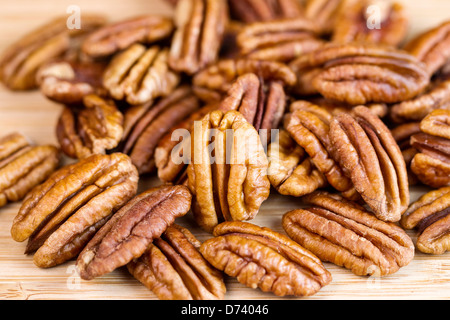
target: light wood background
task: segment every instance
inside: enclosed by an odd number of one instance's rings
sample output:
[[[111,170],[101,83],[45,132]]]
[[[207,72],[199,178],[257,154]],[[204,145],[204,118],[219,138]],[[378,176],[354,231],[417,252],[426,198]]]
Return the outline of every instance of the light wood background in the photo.
[[[23,254],[26,244],[13,241],[10,236],[11,223],[21,204],[14,203],[0,209],[0,299],[156,299],[155,295],[130,276],[125,268],[118,269],[111,273],[91,281],[84,281],[79,278],[75,270],[73,261],[50,269],[41,269],[33,265],[32,257]],[[394,274],[383,278],[354,276],[350,271],[325,262],[326,268],[332,273],[333,281],[312,297],[298,299],[450,299],[450,252],[439,256],[428,255],[417,252],[411,263]],[[102,12],[113,20],[119,20],[145,13],[161,13],[171,15],[171,7],[157,0],[74,0],[42,0],[38,1],[28,0],[14,1],[0,0],[0,51],[29,31],[57,15],[64,15],[68,6],[74,4],[81,8],[81,12]],[[38,91],[24,92],[11,92],[0,86],[0,136],[18,129],[39,144],[56,143],[54,132],[55,123],[61,107],[47,100]],[[411,17],[410,36],[450,18],[450,0],[404,0]],[[263,205],[259,214],[252,222],[282,232],[281,223],[281,214],[301,206],[296,198],[281,196],[274,193]],[[226,279],[227,291],[226,299],[281,299],[269,293],[264,293],[257,289],[250,289],[227,277]],[[192,220],[192,216],[188,215],[176,221],[190,228],[200,241],[204,241],[210,236],[199,229]],[[429,189],[424,187],[411,189],[412,202]],[[157,183],[153,178],[141,181],[141,190]],[[407,232],[415,240],[414,232]]]

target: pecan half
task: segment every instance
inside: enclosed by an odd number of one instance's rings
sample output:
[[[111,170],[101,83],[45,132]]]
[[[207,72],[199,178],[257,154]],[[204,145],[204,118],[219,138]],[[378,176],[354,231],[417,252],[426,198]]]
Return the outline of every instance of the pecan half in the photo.
[[[194,218],[200,227],[209,232],[221,221],[242,221],[254,218],[259,211],[261,204],[268,198],[270,191],[270,183],[267,177],[268,162],[259,135],[253,126],[247,122],[242,114],[236,111],[229,111],[225,113],[219,110],[211,112],[204,117],[201,122],[195,122],[192,137],[191,162],[188,166],[188,185],[194,197],[193,206]]]
[[[292,87],[296,82],[296,76],[287,65],[280,62],[240,58],[235,59],[223,59],[199,72],[192,79],[194,93],[201,99],[209,103],[220,101],[226,96],[231,87],[239,77],[248,73],[252,73],[258,76],[265,83],[278,82],[287,87]]]
[[[217,60],[228,19],[228,8],[226,0],[180,0],[176,6],[175,19],[176,30],[172,40],[169,60],[169,64],[173,70],[191,75],[197,72]]]
[[[353,115],[342,113],[335,117],[330,125],[330,139],[333,144],[333,156],[340,165],[344,172],[352,181],[356,190],[378,218],[384,221],[399,221],[403,213],[409,204],[409,189],[406,165],[400,149],[390,131],[380,119],[371,113],[369,109],[363,106],[353,108]]]
[[[79,159],[87,157],[93,154],[103,154],[110,150],[114,149],[119,143],[122,137],[123,131],[123,116],[113,101],[105,99],[94,94],[83,97],[83,106],[78,108],[64,107],[57,124],[56,131],[57,138],[64,153],[70,157]]]
[[[206,261],[198,250],[201,244],[189,230],[176,224],[169,226],[160,238],[154,239],[147,250],[140,258],[133,260],[127,264],[128,271],[137,279],[156,294],[159,299],[164,300],[210,300],[223,299],[226,291],[222,273],[213,267]]]
[[[247,23],[251,23],[261,21],[267,21],[285,18],[291,18],[301,16],[303,11],[300,3],[296,0],[230,0],[229,3],[231,16],[236,19]]]
[[[177,86],[180,80],[180,76],[169,69],[168,62],[169,49],[157,46],[153,46],[147,49],[143,44],[133,44],[127,49],[114,56],[103,74],[103,84],[113,98],[117,100],[125,100],[130,104],[137,105],[146,103],[153,100],[158,97],[169,95]]]
[[[327,261],[351,270],[355,275],[372,275],[383,276],[391,274],[408,264],[414,258],[414,244],[405,231],[393,223],[384,222],[378,219],[355,203],[346,200],[337,195],[317,191],[302,198],[312,207],[294,210],[283,215],[282,222],[284,230],[294,240],[317,256],[323,261]]]
[[[392,48],[388,48],[367,44],[347,44],[331,43],[293,60],[289,65],[297,75],[298,81],[295,91],[300,94],[310,94],[318,92],[328,99],[332,99],[354,105],[372,102],[385,103],[394,103],[413,98],[423,91],[429,82],[429,77],[424,65],[411,55],[403,51]]]
[[[36,186],[41,183],[56,169],[59,164],[60,156],[59,150],[55,147],[50,145],[35,146],[30,144],[27,138],[22,134],[15,132],[0,138],[0,208],[10,202],[15,202],[21,200]]]
[[[319,27],[322,34],[330,34],[334,30],[339,12],[345,1],[341,0],[307,0],[305,4],[305,16],[309,19],[316,22]]]
[[[81,29],[76,29],[70,30],[67,26],[67,16],[58,17],[32,31],[7,48],[0,58],[0,79],[10,90],[27,90],[37,88],[36,77],[36,73],[40,66],[48,62],[62,57],[72,51],[81,37],[94,30],[102,26],[106,21],[102,15],[83,14],[83,23]]]
[[[416,229],[417,233],[416,248],[422,252],[432,254],[442,254],[450,250],[449,232],[450,226],[450,187],[443,187],[439,189],[430,191],[423,195],[416,201],[410,205],[408,209],[402,217],[401,224],[405,229]]]
[[[129,19],[106,25],[92,33],[83,41],[82,46],[83,53],[92,58],[100,58],[110,56],[119,51],[126,49],[136,43],[151,44],[169,37],[175,29],[171,18],[158,15],[151,14],[134,17]]]
[[[287,237],[266,227],[262,227],[246,222],[223,222],[214,228],[214,237],[207,240],[200,246],[200,252],[211,264],[231,277],[236,277],[239,282],[251,288],[259,288],[265,292],[271,292],[278,296],[312,296],[331,281],[331,275],[316,256]]]
[[[25,198],[19,211],[13,222],[11,229],[12,238],[16,241],[29,240],[26,249],[26,254],[35,251],[33,260],[36,265],[43,268],[55,266],[76,257],[93,235],[111,216],[117,210],[136,194],[139,174],[126,155],[119,153],[109,155],[93,155],[74,164],[68,165],[53,173],[46,181],[35,188]]]
[[[236,40],[239,47],[241,55],[251,59],[280,61],[285,62],[291,61],[297,57],[315,50],[322,46],[325,42],[317,37],[318,29],[315,23],[311,20],[304,18],[296,18],[294,19],[287,19],[255,23],[244,26],[237,36]]]
[[[154,154],[159,142],[169,130],[185,119],[199,108],[199,101],[188,86],[180,86],[171,95],[158,99],[142,112],[138,112],[136,119],[127,125],[131,128],[125,130],[129,133],[123,136],[123,146],[121,149],[124,153],[129,154],[131,159],[138,169],[140,174],[151,173],[155,168],[155,163]]]
[[[159,238],[174,221],[178,217],[184,216],[191,208],[191,194],[185,186],[176,186],[164,185],[158,187],[154,187],[135,196],[118,211],[113,216],[95,235],[88,243],[78,257],[76,265],[82,279],[90,280],[110,272],[119,267],[125,265],[134,259],[142,256],[154,239]]]

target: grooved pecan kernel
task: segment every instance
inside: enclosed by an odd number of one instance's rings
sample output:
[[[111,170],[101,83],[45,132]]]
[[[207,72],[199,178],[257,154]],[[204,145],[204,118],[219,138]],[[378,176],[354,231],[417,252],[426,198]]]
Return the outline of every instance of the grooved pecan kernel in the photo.
[[[83,53],[92,58],[98,58],[110,56],[117,52],[125,49],[136,43],[151,44],[169,37],[175,29],[171,18],[157,15],[144,15],[136,17],[106,25],[92,33],[83,41],[82,46]]]
[[[207,240],[200,246],[200,252],[211,264],[231,277],[236,277],[239,282],[251,288],[259,288],[265,292],[271,292],[278,296],[286,296],[290,295],[301,296],[307,296],[314,295],[324,286],[330,283],[331,275],[316,256],[287,237],[266,227],[262,227],[246,222],[223,222],[214,228],[214,237]]]
[[[104,99],[97,95],[93,94],[83,97],[83,106],[78,108],[64,107],[57,124],[56,134],[62,150],[69,157],[81,159],[97,153],[103,154],[117,146],[122,138],[123,130],[123,116],[113,101]]]
[[[239,47],[241,55],[251,59],[264,60],[270,60],[286,62],[291,61],[297,57],[315,50],[324,44],[324,41],[317,37],[318,29],[314,22],[305,18],[296,18],[294,19],[287,19],[255,23],[244,26],[237,36],[236,40]]]
[[[416,247],[422,252],[432,254],[442,254],[447,251],[450,251],[450,237],[449,233],[450,225],[450,187],[443,187],[439,189],[430,191],[423,195],[416,201],[410,205],[408,209],[402,217],[401,224],[405,229],[417,229],[417,236]]]
[[[153,46],[147,49],[143,44],[134,44],[127,49],[114,56],[105,71],[103,77],[103,84],[113,98],[117,100],[125,100],[129,103],[135,105],[143,104],[161,96],[167,96],[174,90],[179,83],[180,79],[179,75],[168,68],[168,61],[169,49],[157,46]]]
[[[424,65],[411,55],[403,51],[392,48],[380,47],[375,45],[354,43],[348,44],[330,43],[308,54],[303,55],[292,61],[289,65],[297,75],[298,81],[295,91],[301,94],[318,92],[326,98],[344,102],[352,105],[365,104],[370,102],[387,103],[394,103],[413,98],[423,91],[429,83],[429,77]]]
[[[390,131],[380,119],[371,113],[369,109],[363,106],[353,108],[353,115],[342,113],[334,118],[330,126],[330,139],[334,146],[333,151],[333,156],[353,183],[356,190],[378,218],[384,221],[398,221],[409,204],[409,189],[406,165],[400,149]]]
[[[297,17],[302,15],[302,8],[300,4],[297,0],[230,0],[229,3],[231,15],[232,17],[237,19],[246,23],[251,23],[261,21],[267,21],[285,18],[290,18]]]
[[[42,182],[57,168],[60,158],[59,150],[55,147],[50,145],[32,146],[24,135],[15,132],[0,138],[0,208],[10,202],[15,202],[21,200],[36,186]]]
[[[316,255],[323,261],[328,261],[351,270],[355,275],[375,275],[382,276],[392,274],[402,267],[407,265],[414,257],[414,244],[404,230],[394,224],[381,221],[355,203],[346,200],[337,195],[317,191],[313,193],[303,197],[304,201],[311,206],[304,209],[299,209],[288,212],[283,216],[282,222],[284,230],[294,240]]]
[[[116,211],[130,199],[137,192],[138,172],[126,155],[119,153],[108,155],[95,155],[85,158],[74,164],[68,165],[55,172],[43,183],[32,190],[24,200],[18,214],[14,219],[11,230],[11,234],[14,240],[19,241],[29,240],[26,249],[26,254],[38,250],[34,253],[33,262],[40,267],[50,267],[60,264],[77,256],[84,246],[95,233],[109,218]]]
[[[76,265],[82,279],[90,280],[110,272],[119,267],[125,265],[134,259],[142,256],[154,239],[158,239],[177,217],[184,216],[191,208],[191,195],[187,187],[181,186],[162,185],[164,186],[155,187],[141,193],[130,200],[118,211],[111,218],[92,238],[78,256]]]
[[[123,152],[130,155],[130,157],[138,169],[140,174],[149,173],[155,169],[155,165],[154,152],[159,142],[169,130],[175,126],[199,108],[199,101],[188,86],[181,86],[174,90],[172,94],[166,97],[163,97],[157,100],[141,113],[131,116],[135,119],[128,123],[129,128],[126,129],[127,134],[123,136]]]
[[[238,78],[248,73],[252,73],[256,75],[266,83],[274,82],[278,82],[288,87],[295,85],[296,81],[296,75],[292,72],[288,66],[280,62],[240,58],[235,59],[223,59],[199,72],[193,78],[193,90],[199,98],[210,103],[220,101],[224,98],[231,87]]]
[[[67,16],[58,17],[43,25],[22,37],[16,42],[7,48],[0,58],[0,79],[6,86],[12,90],[27,90],[37,88],[36,77],[36,73],[41,66],[48,62],[68,55],[73,50],[80,38],[90,32],[102,26],[106,21],[104,17],[99,15],[83,14],[83,23],[81,29],[70,30],[67,26]]]
[[[173,70],[186,73],[192,75],[217,60],[228,19],[228,8],[226,0],[182,0],[177,3],[175,15],[175,20],[176,30],[172,40],[169,58],[169,65]]]
[[[191,161],[187,168],[188,178],[188,185],[193,195],[193,210],[194,218],[201,228],[209,232],[221,221],[242,221],[254,218],[259,211],[261,204],[268,198],[270,191],[270,183],[267,177],[268,162],[259,135],[253,126],[247,122],[243,115],[236,111],[229,111],[225,113],[219,110],[208,113],[201,121],[194,124],[191,146]]]
[[[137,279],[156,294],[159,299],[164,300],[210,300],[223,299],[226,291],[222,273],[213,267],[206,261],[198,250],[201,244],[189,230],[176,224],[169,226],[160,238],[154,239],[145,253],[139,258],[133,260],[127,264],[128,271]]]
[[[305,16],[309,19],[316,22],[320,29],[321,33],[326,34],[330,34],[334,29],[337,22],[336,21],[339,12],[345,1],[339,0],[307,0],[305,6]]]

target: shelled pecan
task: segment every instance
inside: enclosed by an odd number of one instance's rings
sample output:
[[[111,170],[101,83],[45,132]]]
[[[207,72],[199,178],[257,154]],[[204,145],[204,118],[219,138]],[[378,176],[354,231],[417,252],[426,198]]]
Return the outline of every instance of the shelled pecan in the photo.
[[[318,37],[318,28],[313,21],[302,17],[297,18],[278,20],[266,22],[261,22],[245,25],[237,35],[236,42],[240,49],[240,55],[252,59],[288,62],[299,56],[313,51],[322,46],[325,42]]]
[[[317,191],[302,198],[310,207],[290,211],[283,215],[282,222],[284,230],[292,239],[309,250],[323,261],[327,261],[351,270],[355,275],[371,275],[384,276],[394,273],[408,264],[414,258],[414,244],[405,231],[393,223],[384,222],[378,219],[355,203],[346,200],[337,195]]]
[[[296,0],[229,0],[230,11],[232,18],[242,21],[246,23],[251,23],[261,21],[267,21],[285,18],[294,18],[302,15],[302,8],[300,3]]]
[[[408,179],[405,161],[400,149],[390,131],[380,119],[371,113],[369,109],[363,106],[354,107],[351,115],[344,113],[340,114],[334,118],[330,125],[330,139],[333,146],[333,156],[340,165],[344,172],[352,181],[356,190],[378,218],[384,221],[394,222],[399,220],[409,204],[409,190]]]
[[[67,16],[58,17],[32,31],[7,48],[0,58],[0,79],[10,90],[24,90],[35,89],[37,85],[35,77],[39,67],[48,62],[68,55],[76,49],[78,43],[82,37],[105,24],[106,20],[104,16],[89,14],[83,14],[83,24],[81,28],[70,30],[67,26]]]
[[[138,16],[112,23],[106,25],[92,33],[82,42],[82,52],[89,57],[94,58],[102,58],[110,56],[122,50],[126,49],[135,43],[150,44],[169,38],[172,34],[174,29],[174,25],[171,18],[159,15],[150,14],[146,15]]]
[[[214,227],[214,237],[207,240],[200,246],[200,252],[211,264],[228,275],[236,278],[241,283],[251,288],[259,288],[265,292],[271,292],[278,296],[308,296],[316,294],[320,289],[330,283],[331,275],[316,256],[287,237],[266,227],[262,227],[246,222],[224,222]]]
[[[246,120],[242,114],[236,111],[229,111],[225,113],[219,110],[208,113],[201,122],[195,123],[192,137],[191,162],[188,166],[187,172],[188,176],[188,185],[193,195],[193,211],[194,217],[199,226],[208,232],[212,231],[215,226],[222,221],[241,221],[253,219],[259,211],[261,204],[268,198],[270,191],[270,183],[267,177],[268,162],[259,135],[253,126]]]
[[[228,19],[228,6],[226,0],[182,0],[177,3],[174,20],[176,28],[175,34],[172,39],[171,48],[169,56],[169,64],[172,69],[178,72],[183,72],[192,75],[217,60]]]
[[[132,108],[131,112],[139,114],[130,116],[135,120],[130,120],[125,130],[128,134],[123,136],[122,146],[120,148],[124,153],[128,154],[138,169],[140,174],[151,173],[155,168],[155,163],[154,154],[159,142],[169,130],[185,119],[199,108],[199,102],[189,86],[183,85],[174,90],[172,94],[166,97],[162,97],[153,103],[146,106],[139,106],[136,108],[144,108],[143,112]],[[127,117],[127,111],[124,116]]]
[[[113,98],[117,100],[125,100],[130,104],[137,105],[149,102],[160,96],[167,96],[176,88],[180,81],[180,76],[169,68],[168,61],[169,49],[157,46],[153,46],[147,49],[143,44],[133,44],[127,49],[114,56],[105,71],[103,77],[103,84]]]
[[[365,104],[370,102],[385,103],[395,103],[415,97],[425,89],[429,82],[429,77],[424,65],[411,55],[403,51],[392,48],[380,47],[375,45],[354,43],[348,44],[330,43],[308,54],[303,55],[292,61],[289,65],[297,75],[298,81],[295,92],[301,94],[309,94],[320,93],[326,98],[344,102],[352,105]]]
[[[106,99],[94,94],[91,94],[83,97],[83,106],[77,108],[65,106],[59,118],[56,129],[56,135],[62,150],[65,154],[72,158],[81,159],[97,153],[103,154],[110,150],[114,149],[119,143],[123,134],[123,116],[113,101]]]
[[[189,230],[176,224],[169,226],[160,238],[154,239],[142,256],[133,260],[126,265],[131,274],[148,288],[156,294],[159,299],[164,300],[210,300],[223,299],[226,291],[222,273],[213,267],[206,261],[198,250],[201,243]]]
[[[392,46],[399,46],[404,39],[408,31],[409,21],[402,3],[378,0],[367,0],[363,1],[357,0],[345,1],[345,5],[339,11],[332,37],[332,41],[348,43],[349,42],[364,42]]]
[[[111,216],[116,211],[135,195],[137,190],[138,174],[136,169],[126,155],[119,153],[108,155],[101,155],[97,154],[83,159],[76,163],[65,166],[52,174],[47,180],[32,190],[24,200],[20,209],[12,224],[11,231],[12,238],[16,241],[24,241],[28,239],[26,253],[34,253],[33,261],[37,266],[45,268],[54,266],[76,257],[90,239],[96,232]]]
[[[421,182],[432,187],[437,188],[450,184],[450,110],[438,109],[433,111],[420,122],[420,127],[421,133],[411,136],[411,144],[418,152],[411,161],[411,169]]]
[[[295,85],[296,81],[296,76],[285,63],[273,61],[260,60],[241,58],[234,59],[221,59],[214,64],[198,72],[192,79],[193,89],[196,95],[201,99],[209,103],[220,101],[225,97],[233,84],[239,77],[248,73],[252,73],[258,76],[265,83],[278,82],[287,87],[291,87]]]
[[[430,254],[442,254],[450,250],[449,234],[450,222],[450,188],[449,186],[430,191],[423,195],[416,201],[410,205],[408,209],[402,217],[401,224],[405,229],[417,229],[417,234],[416,246],[419,251]]]
[[[90,280],[110,272],[119,267],[127,264],[133,260],[142,256],[152,242],[161,236],[177,217],[184,216],[191,208],[191,195],[187,187],[181,186],[162,185],[147,190],[137,195],[128,202],[108,220],[87,244],[77,258],[76,265],[82,279]]]
[[[0,138],[0,208],[10,202],[14,202],[22,200],[34,187],[41,183],[56,169],[59,164],[60,158],[59,150],[54,146],[50,145],[32,145],[24,135],[18,132],[14,132]]]
[[[319,27],[322,34],[331,34],[335,27],[338,14],[344,4],[344,0],[307,0],[305,4],[304,14],[306,18],[316,22]]]

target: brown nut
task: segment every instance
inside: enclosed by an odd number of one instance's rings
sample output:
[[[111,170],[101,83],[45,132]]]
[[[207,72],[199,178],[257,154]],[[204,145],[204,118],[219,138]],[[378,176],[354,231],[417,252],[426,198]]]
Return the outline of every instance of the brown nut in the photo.
[[[229,2],[231,17],[246,23],[251,23],[261,21],[267,21],[285,18],[291,18],[301,16],[303,11],[300,3],[295,0],[230,0]]]
[[[169,58],[169,64],[172,69],[178,72],[183,72],[192,75],[217,60],[228,19],[228,8],[226,0],[180,0],[176,6],[175,19],[176,30],[172,40]]]
[[[188,86],[180,86],[171,95],[158,99],[153,103],[147,106],[138,106],[137,108],[144,108],[143,113],[142,110],[131,109],[133,120],[128,121],[123,138],[123,146],[121,149],[124,153],[128,154],[138,169],[140,174],[150,173],[156,168],[154,156],[155,150],[159,142],[169,130],[185,119],[199,108],[199,101]],[[125,116],[125,122],[128,116],[126,111]]]
[[[50,61],[60,58],[72,51],[80,37],[102,26],[106,20],[102,15],[83,14],[83,23],[81,29],[76,29],[70,30],[67,26],[67,16],[58,17],[24,36],[12,45],[4,52],[0,58],[0,79],[6,86],[12,90],[27,90],[37,88],[36,75],[39,67]]]
[[[110,56],[119,51],[126,49],[136,43],[151,44],[169,37],[175,29],[171,18],[157,15],[143,15],[107,25],[92,33],[83,41],[82,46],[83,53],[92,58],[100,58]]]
[[[183,186],[164,185],[152,188],[135,196],[118,211],[113,216],[93,237],[78,256],[76,265],[82,279],[90,280],[110,272],[121,266],[125,265],[134,259],[142,256],[154,239],[158,239],[177,217],[184,216],[191,208],[191,195],[188,189]]]
[[[429,77],[424,65],[413,56],[403,51],[392,48],[379,47],[375,45],[351,43],[347,44],[331,43],[310,53],[293,60],[289,65],[297,75],[298,81],[295,91],[300,94],[307,94],[320,93],[326,98],[354,105],[365,104],[372,102],[383,103],[394,103],[415,97],[425,89],[429,82]]]
[[[317,256],[323,261],[328,261],[351,270],[355,275],[373,275],[382,276],[392,274],[408,264],[414,258],[414,244],[405,231],[393,223],[384,222],[378,219],[355,203],[347,201],[339,196],[323,192],[315,192],[304,197],[305,202],[313,207],[299,209],[288,212],[284,215],[282,221],[284,230],[294,240]]]
[[[12,238],[16,241],[29,240],[26,249],[26,254],[37,250],[34,254],[33,261],[37,266],[45,268],[54,266],[76,257],[96,231],[123,205],[136,193],[138,180],[137,170],[126,155],[119,153],[108,155],[93,155],[74,164],[68,165],[55,172],[43,183],[32,190],[24,200],[18,214],[14,219],[11,231]]]
[[[250,59],[279,61],[287,63],[304,54],[314,51],[323,45],[324,41],[317,37],[318,29],[315,23],[305,18],[300,17],[293,19],[285,19],[266,22],[259,22],[244,26],[241,31],[237,34],[236,42],[240,49],[240,54],[245,57]]]
[[[270,183],[267,177],[268,162],[258,133],[252,125],[248,123],[242,114],[236,111],[223,112],[218,110],[209,113],[201,121],[194,124],[194,129],[191,139],[191,161],[188,167],[188,185],[193,195],[193,211],[194,217],[199,226],[208,232],[212,232],[213,228],[222,221],[242,221],[254,218],[259,211],[261,204],[268,198],[270,191]],[[209,143],[213,137],[214,144]]]
[[[359,106],[353,109],[353,115],[342,113],[335,117],[330,125],[330,139],[333,145],[333,158],[339,163],[345,174],[351,179],[355,188],[376,216],[381,220],[394,222],[399,220],[409,204],[409,189],[406,165],[400,149],[390,131],[380,119],[371,113],[369,109],[363,106]]]
[[[239,282],[251,288],[259,288],[265,292],[271,292],[278,296],[307,296],[314,295],[323,287],[331,282],[331,275],[316,256],[287,237],[266,227],[262,227],[246,222],[223,222],[214,228],[214,237],[207,240],[200,246],[200,252],[211,264],[231,277],[236,277]]]
[[[176,224],[169,226],[160,238],[154,239],[152,243],[143,255],[139,258],[133,260],[126,265],[131,274],[148,288],[156,294],[159,299],[164,300],[211,300],[224,299],[226,289],[223,279],[222,273],[210,265],[201,254],[198,250],[201,244],[189,230]]]
[[[258,76],[265,83],[278,82],[289,88],[296,84],[296,76],[287,65],[280,62],[239,58],[235,59],[223,59],[199,72],[194,76],[192,81],[195,94],[204,101],[211,103],[221,101],[227,94],[231,87],[239,77],[248,73],[252,73]]]
[[[305,4],[305,16],[309,19],[316,22],[320,29],[321,33],[326,35],[330,34],[334,30],[339,12],[345,1],[341,0],[307,0]]]
[[[430,254],[442,254],[450,250],[450,244],[448,231],[450,227],[450,187],[443,187],[439,189],[427,192],[411,205],[402,217],[401,224],[405,229],[417,229],[417,235],[416,246],[419,251]]]
[[[21,200],[36,186],[41,183],[56,169],[59,164],[60,156],[59,150],[55,147],[50,145],[36,146],[31,145],[25,136],[19,133],[12,133],[0,138],[0,208],[10,202],[15,202]]]
[[[126,100],[129,104],[136,105],[148,103],[158,97],[169,95],[177,86],[180,80],[180,76],[176,73],[170,70],[167,63],[169,50],[158,46],[153,46],[147,49],[143,44],[133,44],[127,49],[114,56],[103,74],[103,84],[113,98],[117,100]]]
[[[87,157],[93,154],[103,154],[110,150],[114,149],[119,143],[123,134],[123,116],[113,101],[107,100],[94,94],[83,97],[83,107],[74,108],[66,106],[62,112],[57,123],[56,134],[62,150],[65,154],[72,158],[79,159]]]

